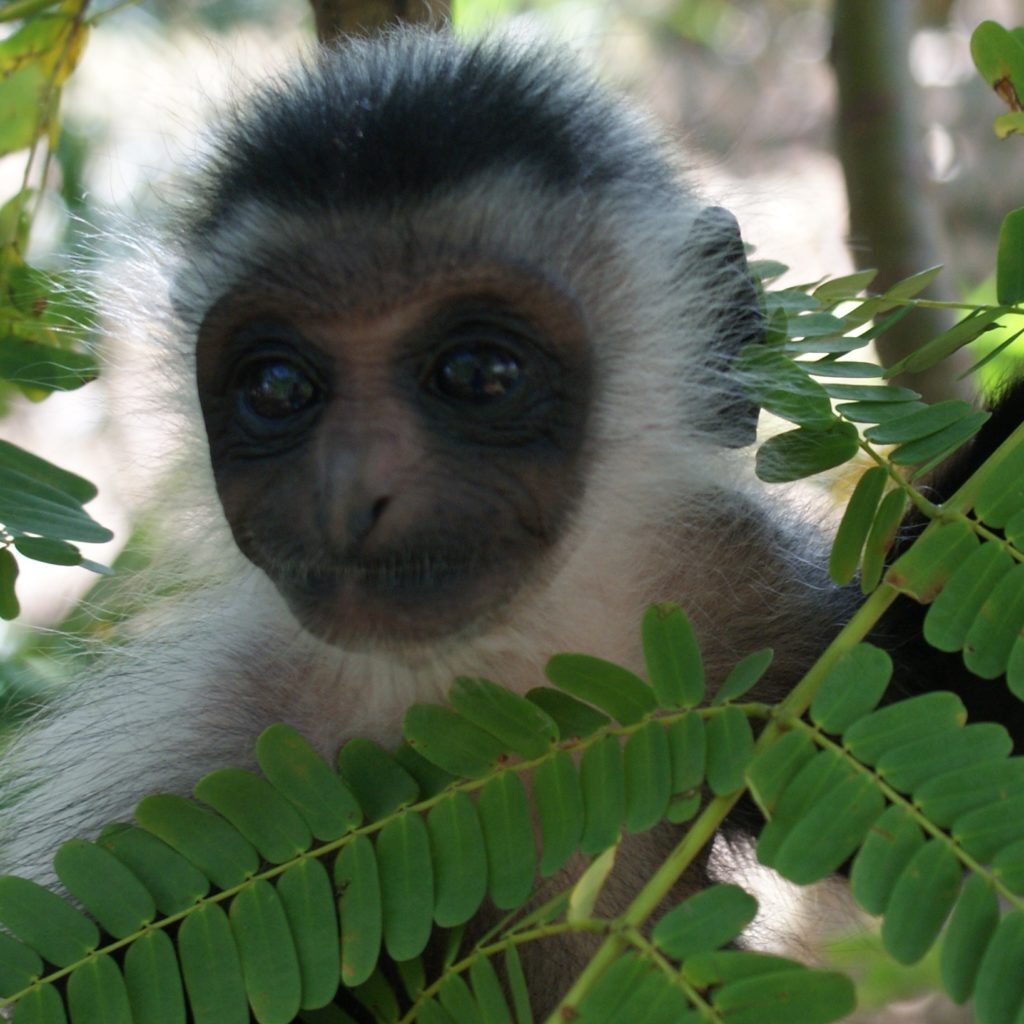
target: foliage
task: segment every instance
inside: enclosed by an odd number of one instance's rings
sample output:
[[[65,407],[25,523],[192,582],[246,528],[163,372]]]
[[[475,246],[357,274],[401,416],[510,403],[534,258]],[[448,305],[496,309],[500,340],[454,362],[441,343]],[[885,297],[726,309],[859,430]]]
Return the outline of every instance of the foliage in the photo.
[[[1019,431],[943,506],[932,505],[913,484],[920,474],[967,440],[986,416],[957,401],[924,406],[913,391],[881,385],[875,364],[839,358],[862,346],[905,309],[933,275],[926,271],[876,296],[858,297],[867,275],[764,293],[770,328],[763,343],[744,350],[740,367],[756,400],[794,426],[761,446],[757,466],[769,480],[793,480],[865,455],[872,462],[855,489],[832,550],[831,573],[842,584],[859,572],[867,601],[802,680],[776,705],[748,697],[770,664],[770,651],[741,660],[717,692],[708,693],[693,630],[679,608],[654,606],[641,624],[647,679],[588,655],[558,654],[546,667],[550,686],[519,697],[479,678],[455,681],[446,707],[416,704],[405,716],[403,746],[393,755],[360,738],[342,747],[336,772],[287,726],[272,726],[256,745],[260,773],[225,768],[198,781],[193,800],[162,794],[141,801],[133,825],[112,825],[94,842],[75,839],[58,849],[54,867],[76,906],[24,878],[0,878],[0,992],[23,1021],[239,1021],[348,1020],[334,1001],[339,984],[378,1021],[531,1021],[518,952],[526,943],[578,933],[597,935],[602,944],[557,1011],[585,1021],[832,1022],[854,1008],[853,987],[844,975],[729,946],[756,913],[756,900],[737,885],[712,886],[663,913],[663,900],[711,840],[742,794],[749,792],[766,819],[756,841],[759,860],[800,886],[820,880],[848,862],[855,902],[882,920],[881,941],[896,961],[913,965],[938,944],[943,987],[956,1000],[972,999],[979,1024],[1006,1022],[1024,997],[1018,963],[1024,948],[1024,806],[1018,793],[1024,758],[1012,757],[1010,735],[998,724],[969,724],[958,697],[944,692],[885,703],[892,663],[864,637],[899,593],[929,605],[925,636],[942,650],[962,650],[968,669],[1024,693],[1024,553],[1024,431]],[[682,827],[677,845],[624,912],[610,918],[597,909],[623,835],[644,832],[665,821]],[[976,309],[913,357],[921,366],[983,332],[1004,310]],[[919,541],[883,570],[886,549],[908,502],[931,521]],[[465,939],[466,927],[486,903],[505,916],[481,938]],[[571,882],[558,872],[582,855],[587,866]],[[439,972],[424,953],[441,941],[446,954]],[[763,262],[754,268],[767,279],[783,268]]]
[[[837,1021],[855,1005],[852,984],[841,974],[730,946],[756,914],[756,900],[738,885],[715,885],[664,911],[671,888],[699,858],[739,799],[749,793],[766,819],[756,839],[758,859],[797,885],[811,884],[849,863],[851,896],[881,923],[881,942],[899,963],[914,964],[937,948],[943,988],[957,1001],[972,1000],[978,1024],[1014,1021],[1024,1005],[1024,764],[1001,725],[971,723],[951,692],[887,701],[891,660],[864,638],[900,594],[926,605],[925,639],[943,651],[960,652],[969,671],[1024,697],[1024,426],[941,507],[916,486],[923,475],[973,437],[988,415],[956,400],[926,406],[913,390],[885,385],[884,378],[926,368],[987,332],[1024,300],[1019,217],[1014,216],[999,247],[999,305],[969,308],[960,322],[887,371],[850,356],[915,306],[934,269],[870,295],[871,273],[764,293],[768,329],[762,343],[743,350],[738,368],[758,404],[793,426],[762,444],[756,463],[763,480],[786,482],[867,459],[832,546],[830,572],[839,585],[858,579],[866,601],[813,667],[777,704],[755,699],[772,652],[754,652],[710,693],[692,631],[682,610],[665,604],[648,610],[641,627],[647,678],[584,654],[559,654],[546,667],[550,684],[521,697],[482,679],[456,679],[447,706],[416,705],[406,713],[403,744],[393,755],[364,739],[349,740],[332,768],[289,727],[274,725],[257,742],[258,773],[227,767],[199,780],[190,799],[157,793],[137,805],[134,824],[111,824],[94,842],[75,838],[58,849],[53,866],[73,901],[12,875],[0,881],[0,1007],[13,1007],[16,1024],[95,1021],[316,1022],[351,1021],[335,1000],[340,986],[376,1020],[439,1023],[532,1021],[519,952],[527,943],[582,933],[598,937],[599,947],[550,1020],[736,1024]],[[625,910],[608,917],[599,908],[624,835],[648,831],[665,821],[679,828],[675,847]],[[67,538],[87,529],[88,484],[65,473],[55,480],[69,499],[52,511]],[[911,505],[928,524],[918,541],[885,567],[897,526]],[[1007,39],[982,26],[979,64],[1018,84],[1012,58],[991,56]],[[468,938],[468,926],[487,903],[505,916],[482,936]],[[9,455],[40,491],[59,472]],[[786,268],[761,261],[754,269],[768,282]],[[442,949],[440,970],[425,954]]]
[[[85,0],[44,3],[37,0],[17,0],[0,10],[0,21],[26,20],[0,43],[0,156],[26,151],[25,170],[19,190],[0,205],[0,408],[16,393],[38,401],[55,391],[73,390],[94,379],[98,370],[94,357],[77,342],[88,320],[87,304],[66,276],[29,265],[26,254],[30,228],[58,139],[60,124],[57,114],[62,86],[76,65],[88,32]],[[90,483],[4,442],[0,448],[0,618],[13,619],[20,611],[14,587],[19,568],[12,550],[24,557],[60,565],[79,565],[100,572],[104,568],[83,558],[74,541],[105,542],[113,535],[93,521],[81,507],[97,493]]]

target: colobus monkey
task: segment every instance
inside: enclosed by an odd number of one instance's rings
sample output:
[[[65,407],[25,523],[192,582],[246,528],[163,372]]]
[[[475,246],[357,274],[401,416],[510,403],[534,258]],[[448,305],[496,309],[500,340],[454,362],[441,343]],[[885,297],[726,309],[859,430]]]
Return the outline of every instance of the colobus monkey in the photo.
[[[395,743],[404,707],[440,697],[456,674],[486,675],[522,691],[539,684],[543,662],[556,651],[582,650],[639,668],[637,621],[650,601],[673,599],[689,610],[712,677],[754,649],[772,645],[779,655],[767,686],[791,682],[848,615],[851,598],[827,581],[819,527],[756,485],[748,462],[755,417],[729,370],[735,351],[760,337],[758,305],[735,222],[682,184],[666,141],[653,127],[553,52],[507,40],[464,43],[442,34],[405,30],[318,53],[300,71],[266,85],[218,126],[214,151],[193,185],[167,256],[168,300],[151,331],[165,342],[186,411],[182,447],[191,483],[169,527],[190,520],[188,587],[159,600],[120,650],[103,657],[7,754],[0,785],[8,805],[0,821],[1,866],[41,878],[56,842],[123,816],[148,791],[184,791],[208,769],[246,762],[256,735],[270,723],[287,720],[329,752],[356,733]]]

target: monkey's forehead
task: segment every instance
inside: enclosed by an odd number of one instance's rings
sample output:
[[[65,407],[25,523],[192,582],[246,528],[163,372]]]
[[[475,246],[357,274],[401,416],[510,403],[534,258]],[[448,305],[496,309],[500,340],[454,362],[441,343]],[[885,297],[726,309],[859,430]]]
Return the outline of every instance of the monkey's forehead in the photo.
[[[430,30],[404,29],[373,40],[350,41],[335,49],[323,50],[293,74],[262,87],[220,126],[217,150],[198,188],[193,228],[199,236],[216,230],[233,207],[253,200],[285,209],[325,209],[424,199],[489,172],[521,169],[562,190],[597,189],[612,182],[671,188],[673,176],[655,132],[560,53],[505,37],[467,43]]]

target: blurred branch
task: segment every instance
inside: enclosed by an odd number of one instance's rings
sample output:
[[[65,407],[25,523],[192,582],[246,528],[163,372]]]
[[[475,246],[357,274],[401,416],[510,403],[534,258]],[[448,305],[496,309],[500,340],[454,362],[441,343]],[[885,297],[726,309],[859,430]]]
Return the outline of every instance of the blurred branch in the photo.
[[[917,5],[909,0],[836,0],[832,57],[838,87],[837,148],[845,176],[849,204],[851,248],[858,267],[878,267],[878,290],[944,260],[934,202],[929,202],[928,185],[920,147],[920,127],[916,120],[917,88],[909,72],[908,52]],[[918,310],[881,336],[878,355],[887,366],[906,356],[927,338],[934,337],[950,326],[947,312],[940,310]],[[934,369],[897,381],[919,390],[928,401],[951,397],[973,397],[969,384],[955,379],[971,362],[967,353],[961,352]],[[949,294],[929,297],[952,298]]]
[[[309,0],[314,12],[317,34],[321,42],[329,42],[343,35],[371,33],[397,23],[428,23],[441,27],[450,17],[450,3],[446,0]]]

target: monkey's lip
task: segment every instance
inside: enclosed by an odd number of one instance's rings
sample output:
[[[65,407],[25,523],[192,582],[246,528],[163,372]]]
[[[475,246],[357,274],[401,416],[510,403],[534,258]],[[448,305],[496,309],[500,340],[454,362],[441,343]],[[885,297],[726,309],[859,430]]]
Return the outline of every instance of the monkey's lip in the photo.
[[[464,632],[509,598],[514,586],[508,573],[464,554],[457,558],[447,552],[441,555],[341,561],[312,570],[282,586],[282,593],[302,625],[316,636],[338,646],[408,645]]]

